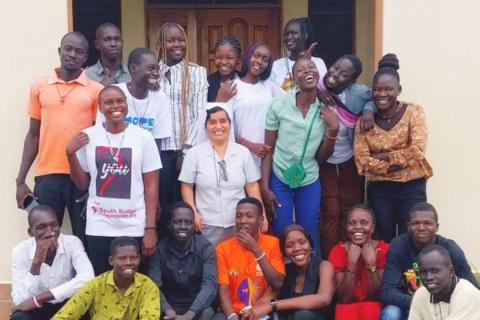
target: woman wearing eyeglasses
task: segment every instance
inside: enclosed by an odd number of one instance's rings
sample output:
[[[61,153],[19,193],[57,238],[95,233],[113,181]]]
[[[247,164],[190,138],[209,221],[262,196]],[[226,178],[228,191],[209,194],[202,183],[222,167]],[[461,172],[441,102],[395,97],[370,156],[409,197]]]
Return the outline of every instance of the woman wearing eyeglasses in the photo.
[[[195,214],[194,218],[195,230],[200,232],[214,245],[234,235],[235,209],[238,201],[247,195],[261,200],[259,185],[260,173],[248,149],[230,140],[229,135],[231,127],[231,120],[226,111],[220,107],[213,107],[207,111],[205,126],[208,140],[199,144],[188,151],[185,157],[179,179],[182,183],[181,190],[183,200],[192,206]],[[267,229],[265,218],[263,229]]]

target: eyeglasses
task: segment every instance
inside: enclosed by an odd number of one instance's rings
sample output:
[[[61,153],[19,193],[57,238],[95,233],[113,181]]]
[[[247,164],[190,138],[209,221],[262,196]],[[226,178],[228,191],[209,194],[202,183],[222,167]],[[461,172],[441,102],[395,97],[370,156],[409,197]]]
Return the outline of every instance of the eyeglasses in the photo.
[[[225,160],[219,160],[218,163],[220,167],[220,174],[221,178],[225,181],[228,181],[228,176],[226,168],[226,164]]]

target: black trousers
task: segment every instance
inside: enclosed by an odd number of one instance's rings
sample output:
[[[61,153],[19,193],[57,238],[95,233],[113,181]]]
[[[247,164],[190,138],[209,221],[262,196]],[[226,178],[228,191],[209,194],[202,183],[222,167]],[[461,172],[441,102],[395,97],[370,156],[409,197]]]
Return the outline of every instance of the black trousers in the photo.
[[[172,204],[182,199],[180,189],[180,183],[178,180],[179,172],[177,169],[177,151],[169,150],[165,151],[161,151],[160,155],[162,163],[162,169],[160,169],[159,197],[159,201],[161,209],[161,213],[157,225],[158,236],[159,240],[165,238],[168,234],[167,226],[169,219],[169,209]]]
[[[376,220],[376,229],[380,239],[390,242],[395,237],[400,234],[407,232],[407,225],[410,209],[414,204],[427,201],[426,190],[426,179],[422,178],[406,182],[397,182],[387,181],[369,182],[367,189],[369,204],[375,214]]]
[[[59,222],[62,226],[65,208],[67,208],[71,222],[73,234],[78,237],[86,247],[85,234],[85,219],[81,215],[83,209],[84,209],[86,200],[80,202],[76,200],[80,199],[86,192],[84,191],[80,191],[75,185],[68,174],[49,174],[35,177],[34,195],[38,198],[38,202],[41,204],[50,206],[56,213]]]
[[[95,277],[107,271],[112,269],[108,259],[110,255],[109,250],[110,243],[116,238],[114,237],[92,236],[87,235],[86,237],[88,245],[87,253],[94,269]],[[139,271],[145,271],[146,261],[142,260]],[[136,237],[135,239],[139,242],[140,248],[142,244],[142,237]]]

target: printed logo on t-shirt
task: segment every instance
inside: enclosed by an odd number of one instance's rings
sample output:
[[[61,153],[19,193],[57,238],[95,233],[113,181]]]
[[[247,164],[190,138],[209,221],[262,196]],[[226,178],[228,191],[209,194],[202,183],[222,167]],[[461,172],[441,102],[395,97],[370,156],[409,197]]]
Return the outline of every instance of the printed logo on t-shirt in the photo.
[[[248,305],[252,305],[257,302],[261,295],[263,294],[261,285],[257,284],[255,280],[247,278],[240,283],[237,289],[237,295],[238,299],[242,304],[246,306]]]
[[[110,151],[109,147],[103,146],[96,146],[95,161],[97,167],[96,186],[96,195],[99,197],[109,198],[128,199],[131,197],[131,177],[132,155],[132,148],[121,148],[118,154],[118,161],[115,161],[113,157],[117,155],[117,148],[114,148]]]
[[[153,118],[140,117],[132,116],[126,116],[125,119],[125,123],[132,124],[136,126],[138,126],[149,131],[152,131],[155,125],[155,119]]]

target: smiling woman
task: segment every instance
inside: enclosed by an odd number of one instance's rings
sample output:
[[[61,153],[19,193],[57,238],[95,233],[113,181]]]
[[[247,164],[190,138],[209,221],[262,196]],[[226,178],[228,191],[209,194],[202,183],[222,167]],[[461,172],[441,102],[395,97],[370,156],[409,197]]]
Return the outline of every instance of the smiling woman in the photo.
[[[372,236],[375,226],[375,217],[371,210],[363,205],[355,205],[348,213],[346,220],[346,229],[347,241],[338,243],[330,252],[329,261],[334,265],[337,285],[337,296],[339,300],[335,309],[335,319],[351,319],[374,320],[379,319],[382,305],[379,300],[380,287],[388,249],[388,244],[382,241],[373,240]]]
[[[313,41],[313,28],[308,17],[290,19],[285,26],[283,36],[283,43],[288,55],[274,61],[272,70],[271,81],[284,90],[292,92],[296,90],[292,72],[293,66],[303,52],[309,48]],[[320,80],[325,75],[327,70],[324,61],[318,57],[312,57],[312,61],[316,65],[317,69],[320,74]]]
[[[401,92],[400,77],[397,71],[400,63],[394,54],[386,54],[379,63],[379,69],[374,76],[372,85],[373,99],[378,110],[375,114],[373,129],[365,133],[361,131],[360,119],[355,128],[354,153],[359,174],[364,175],[368,182],[367,194],[369,202],[376,215],[380,239],[390,242],[397,234],[401,234],[407,231],[407,222],[410,209],[415,203],[425,202],[427,198],[426,191],[426,181],[433,174],[430,166],[425,157],[427,142],[427,130],[424,112],[420,106],[410,103],[399,101],[398,97]]]
[[[179,178],[182,183],[181,187],[182,197],[193,209],[195,214],[194,218],[196,231],[200,231],[214,245],[234,235],[234,230],[236,203],[247,195],[261,200],[258,184],[260,177],[259,169],[255,165],[248,149],[228,139],[231,127],[231,120],[225,110],[217,106],[208,110],[205,124],[208,140],[193,147],[187,152]],[[265,222],[264,231],[268,227]]]
[[[236,141],[250,150],[257,166],[260,167],[261,161],[265,154],[270,151],[271,147],[265,144],[265,116],[269,106],[274,98],[283,95],[283,91],[268,80],[271,72],[272,64],[271,52],[268,46],[256,43],[252,43],[246,51],[242,64],[240,75],[240,79],[235,80],[236,90],[236,95],[227,102],[232,107],[233,113]]]
[[[333,151],[334,141],[338,131],[338,120],[334,112],[330,108],[322,106],[316,96],[316,88],[319,78],[319,73],[314,63],[308,58],[299,58],[293,67],[293,79],[300,90],[297,94],[287,95],[283,98],[274,100],[270,106],[266,116],[265,144],[272,148],[264,156],[262,162],[262,193],[265,204],[272,214],[273,218],[273,231],[278,236],[284,227],[292,223],[295,206],[295,221],[307,229],[312,236],[314,252],[319,255],[319,247],[317,221],[320,204],[320,193],[319,168],[316,158],[327,158]]]
[[[67,146],[66,151],[71,170],[72,181],[82,190],[88,190],[86,230],[89,256],[92,262],[96,276],[111,268],[107,259],[109,246],[115,236],[126,235],[142,240],[142,254],[151,255],[155,248],[157,238],[156,223],[158,196],[158,169],[162,167],[159,154],[152,135],[147,131],[136,126],[126,124],[124,118],[128,111],[125,94],[117,85],[103,88],[99,95],[100,111],[105,115],[105,125],[97,124],[75,135]]]

